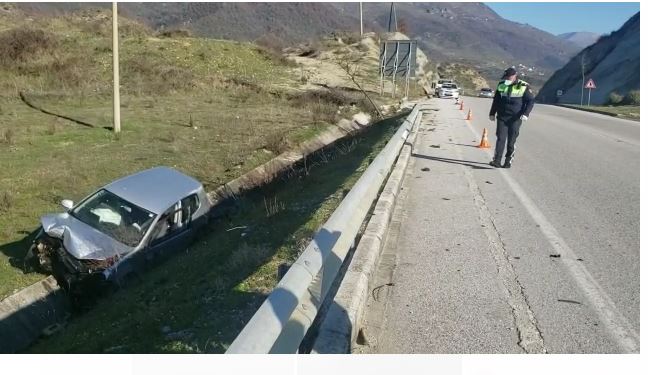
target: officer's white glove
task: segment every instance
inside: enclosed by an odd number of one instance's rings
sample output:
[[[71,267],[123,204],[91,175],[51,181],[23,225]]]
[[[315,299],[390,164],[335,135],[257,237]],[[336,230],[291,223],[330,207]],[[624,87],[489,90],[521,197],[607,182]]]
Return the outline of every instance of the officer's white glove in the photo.
[[[490,115],[489,118],[490,121],[495,121],[495,115]]]
[[[528,119],[528,117],[524,115],[523,115],[519,118],[523,121],[527,121]]]

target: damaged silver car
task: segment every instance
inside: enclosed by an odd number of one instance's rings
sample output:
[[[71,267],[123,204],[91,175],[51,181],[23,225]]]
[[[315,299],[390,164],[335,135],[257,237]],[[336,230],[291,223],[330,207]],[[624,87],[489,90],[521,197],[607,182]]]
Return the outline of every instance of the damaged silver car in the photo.
[[[75,205],[70,200],[64,200],[60,203],[68,210],[64,213],[44,215],[41,219],[41,227],[28,253],[28,258],[43,271],[53,274],[65,289],[82,293],[89,287],[95,287],[107,282],[119,284],[143,268],[154,259],[168,252],[186,249],[197,233],[207,223],[210,204],[202,185],[196,180],[168,167],[157,167],[122,178],[103,187]]]

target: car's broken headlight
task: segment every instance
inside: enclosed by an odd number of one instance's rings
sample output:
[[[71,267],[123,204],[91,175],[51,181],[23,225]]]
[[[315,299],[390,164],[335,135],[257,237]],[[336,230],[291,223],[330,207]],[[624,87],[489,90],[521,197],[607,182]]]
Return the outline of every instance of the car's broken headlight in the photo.
[[[90,274],[91,273],[97,271],[102,271],[110,267],[116,263],[120,258],[119,254],[105,259],[94,259],[82,260],[80,261],[84,266]]]

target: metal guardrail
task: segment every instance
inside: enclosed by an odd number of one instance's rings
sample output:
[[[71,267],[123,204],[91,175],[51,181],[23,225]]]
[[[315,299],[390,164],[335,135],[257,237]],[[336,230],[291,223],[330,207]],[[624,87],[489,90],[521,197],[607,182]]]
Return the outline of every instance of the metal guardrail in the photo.
[[[414,125],[419,122],[423,104],[416,104],[396,133],[372,162],[327,221],[317,233],[302,254],[287,272],[227,350],[227,354],[242,353],[296,353],[308,329],[313,322],[322,303],[335,279],[348,252],[354,244],[358,232],[370,208],[378,196],[381,187],[399,154],[403,145]]]

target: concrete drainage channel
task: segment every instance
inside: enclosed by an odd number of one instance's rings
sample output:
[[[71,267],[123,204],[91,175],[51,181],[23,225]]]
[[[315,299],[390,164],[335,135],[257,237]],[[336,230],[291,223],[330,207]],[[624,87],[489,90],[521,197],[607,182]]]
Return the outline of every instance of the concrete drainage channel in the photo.
[[[65,293],[58,285],[55,279],[50,276],[0,301],[0,353],[16,352],[25,349],[41,336],[47,336],[55,333],[65,327],[66,322],[70,316],[70,307]],[[316,138],[301,145],[299,149],[282,154],[216,190],[209,193],[211,199],[217,206],[228,201],[232,198],[265,185],[311,155],[330,146],[334,146],[337,142],[364,132],[370,126],[354,121],[342,120],[337,126],[333,126]]]
[[[342,202],[314,237],[312,241],[270,294],[228,349],[226,353],[297,353],[314,322],[323,320],[312,346],[312,353],[349,353],[350,345],[357,336],[358,321],[362,314],[362,307],[365,303],[371,277],[379,258],[383,240],[411,151],[411,146],[424,112],[429,106],[422,103],[416,105],[403,124],[363,174]],[[360,241],[356,245],[356,237],[376,201],[373,217],[369,222]],[[353,255],[346,272],[340,272],[349,254]],[[390,172],[390,177],[377,201],[378,194]],[[321,312],[326,310],[326,316],[322,319]],[[339,289],[331,288],[339,282]],[[331,301],[330,306],[325,306],[325,301]]]

